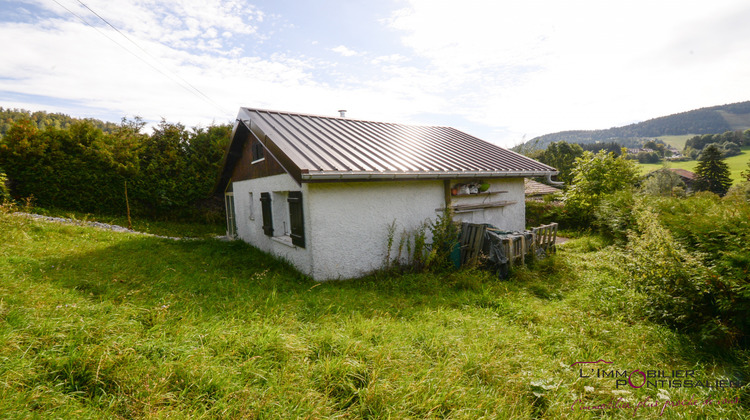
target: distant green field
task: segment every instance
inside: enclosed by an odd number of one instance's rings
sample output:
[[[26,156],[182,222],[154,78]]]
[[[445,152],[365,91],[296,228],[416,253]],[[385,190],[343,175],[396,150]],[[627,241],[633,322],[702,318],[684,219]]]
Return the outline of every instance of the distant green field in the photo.
[[[725,160],[729,167],[733,183],[737,183],[741,181],[741,172],[747,169],[747,165],[750,160],[750,146],[742,147],[742,153],[739,155],[730,157]],[[697,161],[693,160],[694,161],[674,162],[667,162],[668,167],[673,168],[685,169],[690,171],[694,171],[698,163]],[[642,174],[644,174],[654,170],[662,168],[665,164],[659,163],[657,164],[639,164]]]
[[[676,148],[680,151],[684,149],[686,141],[691,138],[695,136],[694,134],[688,134],[684,135],[667,135],[656,137],[668,145],[670,145]]]

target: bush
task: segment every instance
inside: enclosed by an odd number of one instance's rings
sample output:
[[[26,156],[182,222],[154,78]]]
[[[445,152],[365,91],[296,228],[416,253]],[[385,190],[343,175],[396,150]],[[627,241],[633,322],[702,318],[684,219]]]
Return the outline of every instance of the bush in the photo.
[[[638,204],[635,212],[636,230],[630,233],[624,265],[631,276],[632,285],[645,296],[647,303],[645,311],[651,319],[677,329],[699,334],[706,339],[714,339],[719,336],[724,337],[726,332],[717,316],[716,308],[712,305],[712,297],[717,291],[709,279],[713,277],[713,273],[676,241],[670,232],[660,224],[654,211]]]
[[[526,200],[525,205],[525,209],[526,227],[533,227],[557,222],[561,228],[565,227],[565,219],[563,213],[563,205],[561,202],[554,200],[553,196],[549,195],[542,200]]]
[[[661,319],[674,318],[667,324],[699,334],[705,339],[727,343],[734,341],[747,346],[750,329],[750,256],[747,251],[750,240],[750,204],[742,191],[739,189],[723,198],[710,193],[700,193],[688,198],[644,197],[636,205],[636,231],[630,235],[628,267],[634,272],[634,284],[648,293],[653,305],[654,316]]]
[[[0,162],[12,184],[12,192],[15,197],[35,197],[37,204],[43,207],[102,214],[121,215],[126,213],[125,186],[127,182],[129,207],[135,215],[147,215],[153,218],[209,221],[220,218],[222,213],[210,197],[223,154],[231,135],[231,126],[225,125],[187,130],[181,124],[170,124],[164,121],[158,125],[151,136],[140,133],[144,123],[138,118],[133,122],[124,120],[112,133],[104,133],[89,121],[75,121],[66,129],[50,127],[40,131],[29,119],[17,121],[0,140]]]
[[[0,167],[0,204],[8,200],[10,200],[10,192],[7,185],[7,178],[4,171]]]
[[[565,192],[565,210],[579,226],[588,226],[594,219],[594,211],[599,204],[602,196],[632,187],[638,177],[638,167],[632,160],[628,160],[624,154],[616,157],[614,153],[601,151],[596,154],[586,151],[581,157],[576,159],[575,166],[573,170],[573,182]]]
[[[623,243],[626,241],[628,231],[632,228],[635,223],[635,218],[633,213],[634,201],[634,195],[632,189],[626,189],[602,196],[600,203],[594,211],[595,225],[602,234],[613,239],[618,242]]]

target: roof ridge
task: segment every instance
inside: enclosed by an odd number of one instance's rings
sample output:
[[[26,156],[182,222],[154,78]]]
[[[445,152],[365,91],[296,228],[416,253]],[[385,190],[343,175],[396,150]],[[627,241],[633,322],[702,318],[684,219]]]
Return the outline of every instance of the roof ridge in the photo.
[[[285,111],[269,109],[248,107],[241,107],[241,108],[249,111],[273,113],[296,116],[328,119],[378,124],[382,124],[394,126],[417,127],[450,128],[456,130],[455,127],[440,125],[412,124],[370,120],[345,117],[335,116],[331,116],[316,114],[297,112]]]

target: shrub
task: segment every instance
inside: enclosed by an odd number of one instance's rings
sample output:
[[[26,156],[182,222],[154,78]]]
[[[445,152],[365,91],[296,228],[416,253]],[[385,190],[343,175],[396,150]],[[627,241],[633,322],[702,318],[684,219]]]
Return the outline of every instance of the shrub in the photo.
[[[0,167],[0,204],[10,199],[10,193],[7,184],[7,177],[4,171]]]
[[[640,191],[645,194],[663,196],[679,196],[683,195],[686,187],[685,183],[681,180],[680,176],[667,168],[662,168],[648,174],[640,187]]]
[[[708,193],[700,193],[688,198],[644,197],[637,200],[635,208],[636,229],[629,237],[627,268],[632,269],[634,285],[646,293],[651,303],[652,316],[672,326],[695,333],[710,341],[735,342],[746,345],[750,328],[750,255],[746,252],[750,238],[750,204],[741,193],[731,194],[724,198]],[[648,199],[648,206],[643,202]]]
[[[588,225],[594,219],[594,210],[599,204],[602,196],[608,194],[628,188],[633,186],[638,177],[637,165],[631,160],[626,159],[624,154],[617,156],[610,152],[601,151],[596,154],[589,152],[584,152],[583,156],[577,158],[573,172],[573,182],[565,193],[565,209],[581,225]]]
[[[631,232],[627,249],[625,266],[630,274],[633,286],[646,297],[647,305],[645,311],[652,319],[678,329],[701,334],[706,338],[715,338],[717,334],[716,330],[720,323],[713,322],[717,314],[711,303],[711,297],[715,293],[715,289],[709,280],[713,273],[701,265],[700,261],[678,244],[671,233],[660,224],[654,211],[640,203],[635,210],[636,231]]]
[[[458,223],[453,220],[453,212],[448,208],[434,221],[430,223],[430,229],[432,236],[432,243],[425,261],[427,268],[434,270],[450,269],[453,265],[450,257],[459,240],[460,227]]]
[[[595,225],[601,233],[620,242],[626,242],[628,230],[632,228],[635,222],[633,211],[634,201],[634,193],[630,188],[609,194],[603,195],[598,206],[594,210]]]

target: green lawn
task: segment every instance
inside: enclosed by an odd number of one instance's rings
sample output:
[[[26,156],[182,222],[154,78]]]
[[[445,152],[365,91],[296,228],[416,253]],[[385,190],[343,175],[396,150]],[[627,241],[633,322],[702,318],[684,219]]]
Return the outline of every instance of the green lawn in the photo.
[[[208,239],[176,241],[38,221],[0,213],[0,418],[504,418],[607,418],[657,417],[667,401],[698,401],[698,406],[666,406],[663,418],[748,418],[747,392],[735,389],[618,386],[614,377],[596,377],[596,368],[625,371],[691,371],[700,381],[731,379],[748,371],[747,354],[703,348],[685,336],[645,320],[643,298],[624,285],[627,277],[612,260],[613,249],[594,237],[581,237],[565,244],[557,255],[502,282],[486,272],[474,270],[443,274],[379,274],[353,281],[315,283],[280,261],[245,244]],[[572,364],[600,360],[614,362],[608,365]],[[615,407],[584,409],[620,400]]]
[[[728,165],[731,173],[731,177],[734,183],[739,183],[742,179],[740,174],[748,169],[748,163],[750,160],[750,146],[746,146],[742,148],[742,153],[739,155],[726,158],[725,161]],[[667,161],[668,167],[673,168],[685,169],[690,171],[694,171],[699,161],[672,162]],[[664,163],[660,163],[656,164],[639,164],[642,174],[644,174],[664,167]]]

